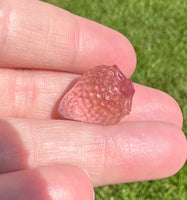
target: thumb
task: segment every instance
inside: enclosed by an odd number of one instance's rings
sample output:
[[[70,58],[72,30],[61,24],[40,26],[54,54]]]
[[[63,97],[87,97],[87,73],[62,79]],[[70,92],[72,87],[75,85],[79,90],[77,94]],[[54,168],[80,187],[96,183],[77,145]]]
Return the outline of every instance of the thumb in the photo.
[[[0,175],[1,180],[0,183],[0,199],[7,200],[15,200],[13,199],[25,200],[25,199],[29,200],[33,199],[34,200],[38,199],[43,200],[63,199],[64,200],[93,200],[94,196],[94,192],[92,184],[89,178],[83,171],[76,167],[63,165],[52,165],[50,166],[40,167],[36,169],[24,170]]]

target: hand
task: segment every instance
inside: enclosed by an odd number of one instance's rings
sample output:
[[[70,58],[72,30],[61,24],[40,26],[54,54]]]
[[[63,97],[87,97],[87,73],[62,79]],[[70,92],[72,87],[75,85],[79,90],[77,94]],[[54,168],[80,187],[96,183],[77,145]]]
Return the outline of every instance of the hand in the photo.
[[[88,172],[94,186],[162,178],[173,175],[183,166],[187,156],[186,140],[181,130],[182,124],[182,115],[178,105],[171,97],[160,91],[136,84],[132,110],[131,114],[123,119],[121,123],[111,126],[92,125],[73,121],[58,120],[57,109],[60,98],[71,82],[83,72],[99,64],[104,64],[108,65],[117,64],[126,76],[130,77],[135,70],[136,56],[132,46],[126,38],[115,31],[91,21],[74,15],[66,11],[40,1],[28,0],[1,0],[0,5],[0,90],[0,113],[1,117],[0,128],[0,169],[1,173],[19,170],[23,170],[1,175],[3,181],[0,185],[0,194],[7,190],[7,195],[11,193],[15,196],[17,192],[22,193],[27,187],[28,193],[33,198],[36,184],[30,184],[24,183],[31,175],[36,182],[40,176],[44,177],[37,187],[40,193],[48,195],[53,199],[56,195],[63,196],[67,190],[72,191],[71,188],[65,187],[69,176],[69,186],[72,182],[71,176],[80,172],[74,172],[70,166],[64,169],[65,165],[74,165]],[[82,182],[82,193],[88,190],[88,198],[93,198],[93,192],[89,180],[81,170],[80,174],[86,179],[80,178],[80,188]],[[23,178],[16,189],[13,185],[21,176]],[[32,176],[33,170],[38,175]],[[57,162],[64,165],[56,165]],[[3,187],[2,183],[8,183]],[[56,186],[61,189],[56,190]],[[39,167],[45,165],[47,167]]]

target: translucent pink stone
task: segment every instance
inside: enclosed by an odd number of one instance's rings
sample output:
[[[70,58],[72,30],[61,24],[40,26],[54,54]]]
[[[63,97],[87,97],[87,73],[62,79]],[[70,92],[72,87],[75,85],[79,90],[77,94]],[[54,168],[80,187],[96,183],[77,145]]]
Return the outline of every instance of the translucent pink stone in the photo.
[[[65,118],[85,122],[99,124],[113,124],[119,122],[124,116],[129,114],[131,110],[132,98],[135,91],[133,85],[131,81],[125,77],[116,65],[108,66],[103,65],[101,66],[97,66],[82,75],[72,88],[65,94],[61,101],[59,105],[59,113]]]

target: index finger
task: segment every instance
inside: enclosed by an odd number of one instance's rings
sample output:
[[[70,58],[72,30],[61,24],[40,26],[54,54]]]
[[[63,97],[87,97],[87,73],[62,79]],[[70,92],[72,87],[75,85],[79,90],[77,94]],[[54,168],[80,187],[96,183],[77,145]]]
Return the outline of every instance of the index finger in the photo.
[[[134,50],[130,42],[121,34],[113,30],[95,22],[83,18],[70,13],[64,10],[43,2],[30,0],[20,0],[19,3],[15,0],[2,0],[0,3],[0,21],[2,25],[2,31],[0,31],[0,67],[23,68],[35,68],[44,69],[65,71],[77,73],[81,73],[96,65],[104,64],[109,65],[116,64],[124,73],[127,77],[131,76],[135,68],[136,62],[136,58]]]

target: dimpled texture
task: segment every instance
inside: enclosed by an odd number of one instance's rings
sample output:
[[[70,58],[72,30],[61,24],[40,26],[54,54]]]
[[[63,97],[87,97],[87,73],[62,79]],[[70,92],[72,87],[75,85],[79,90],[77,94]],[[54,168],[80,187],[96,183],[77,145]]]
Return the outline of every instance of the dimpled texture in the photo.
[[[97,66],[89,71],[83,74],[78,80],[75,84],[64,96],[61,101],[59,105],[59,112],[64,118],[69,119],[90,123],[99,124],[114,124],[120,121],[124,116],[129,114],[131,110],[132,99],[135,91],[132,82],[126,78],[116,65],[108,66],[103,65],[101,66]]]

